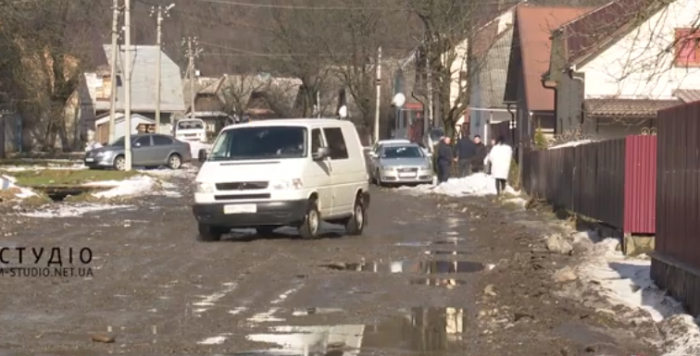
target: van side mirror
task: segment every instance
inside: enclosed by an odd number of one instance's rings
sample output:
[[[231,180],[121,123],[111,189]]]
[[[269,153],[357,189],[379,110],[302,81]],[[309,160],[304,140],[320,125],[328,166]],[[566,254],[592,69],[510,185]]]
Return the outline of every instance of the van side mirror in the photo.
[[[207,150],[205,149],[200,149],[198,153],[198,161],[201,162],[205,162],[207,158]]]
[[[319,147],[317,151],[312,154],[312,159],[315,161],[321,161],[330,156],[330,149],[327,147]]]

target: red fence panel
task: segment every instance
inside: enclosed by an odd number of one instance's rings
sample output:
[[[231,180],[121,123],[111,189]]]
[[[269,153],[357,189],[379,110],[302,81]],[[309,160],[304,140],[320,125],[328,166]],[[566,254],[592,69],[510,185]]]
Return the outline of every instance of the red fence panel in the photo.
[[[625,195],[624,226],[623,231],[631,233],[652,234],[656,232],[656,164],[657,136],[628,136],[625,143]]]

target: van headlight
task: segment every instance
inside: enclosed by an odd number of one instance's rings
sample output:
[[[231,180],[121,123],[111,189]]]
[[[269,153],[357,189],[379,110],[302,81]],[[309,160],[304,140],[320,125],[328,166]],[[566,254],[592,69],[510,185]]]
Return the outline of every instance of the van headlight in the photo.
[[[209,194],[214,193],[214,184],[210,183],[200,182],[195,182],[196,186],[195,191],[196,193],[200,193]]]
[[[303,187],[303,183],[301,179],[296,178],[294,179],[278,180],[270,182],[270,187],[275,190],[281,190],[300,189]]]

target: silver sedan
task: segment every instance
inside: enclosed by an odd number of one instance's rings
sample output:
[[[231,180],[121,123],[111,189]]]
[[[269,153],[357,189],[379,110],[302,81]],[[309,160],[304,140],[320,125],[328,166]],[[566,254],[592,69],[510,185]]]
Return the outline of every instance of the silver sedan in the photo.
[[[433,169],[431,156],[424,151],[419,145],[415,144],[396,143],[382,146],[378,153],[373,153],[373,158],[376,163],[372,175],[374,182],[379,185],[394,184],[429,184],[433,182]]]
[[[172,169],[179,169],[183,164],[192,161],[190,143],[180,141],[170,136],[158,134],[137,134],[131,136],[132,158],[132,162],[133,166],[142,167],[156,167],[164,165]],[[121,170],[125,169],[124,138],[123,136],[110,145],[89,151],[84,158],[85,165],[91,169],[110,168]]]

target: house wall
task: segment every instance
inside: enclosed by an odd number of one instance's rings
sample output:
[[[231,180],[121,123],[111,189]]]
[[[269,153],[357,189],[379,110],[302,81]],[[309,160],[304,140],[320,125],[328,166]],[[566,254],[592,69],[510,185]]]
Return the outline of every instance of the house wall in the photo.
[[[573,79],[566,73],[559,77],[556,89],[556,113],[555,134],[561,134],[577,130],[581,125],[582,119],[582,115],[584,83],[577,79]],[[574,78],[579,78],[579,74],[574,72]]]
[[[623,98],[648,97],[652,99],[669,99],[673,97],[673,91],[678,88],[691,89],[700,89],[700,68],[679,68],[673,66],[674,52],[665,50],[672,47],[675,40],[675,28],[695,28],[700,7],[700,0],[677,0],[667,6],[588,63],[579,68],[586,75],[585,98],[617,97]]]

